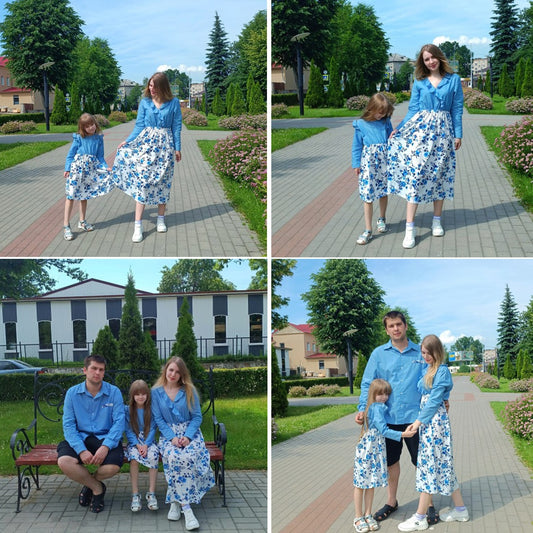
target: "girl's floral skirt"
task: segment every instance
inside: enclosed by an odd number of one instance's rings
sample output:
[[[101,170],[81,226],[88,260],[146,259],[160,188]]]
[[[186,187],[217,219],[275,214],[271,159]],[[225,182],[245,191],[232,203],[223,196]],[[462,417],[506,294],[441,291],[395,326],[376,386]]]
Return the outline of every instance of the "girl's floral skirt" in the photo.
[[[361,161],[361,171],[359,177],[359,192],[361,200],[365,202],[371,202],[387,195],[387,190],[388,186],[387,181],[387,146],[384,142],[383,144],[375,144],[368,146],[363,146]]]
[[[66,198],[70,200],[86,200],[109,193],[113,188],[113,183],[110,174],[106,172],[101,174],[96,171],[101,168],[101,163],[95,155],[84,155],[76,154],[70,168],[69,176],[66,180],[65,187]]]
[[[387,455],[386,452],[385,437],[379,433],[377,429],[371,427],[362,437],[357,444],[355,453],[354,466],[354,478],[353,482],[354,486],[363,489],[386,486],[388,485]]]
[[[166,503],[178,502],[182,504],[192,503],[199,504],[202,498],[215,484],[214,475],[210,463],[210,456],[205,444],[201,431],[199,429],[189,445],[183,448],[178,448],[162,436],[159,441],[159,448],[162,458],[165,476],[168,484],[166,499]],[[184,436],[188,426],[188,422],[171,425],[175,435],[179,437]]]
[[[451,495],[459,486],[454,469],[451,430],[448,416],[444,404],[441,405],[429,424],[421,424],[419,431],[419,445],[416,474],[416,491],[434,494]],[[421,409],[429,399],[429,394],[424,394],[421,403]]]
[[[396,194],[412,203],[429,203],[436,200],[452,199],[454,195],[454,187],[456,163],[454,147],[454,137],[451,118],[449,112],[423,110],[415,114],[389,141],[388,146],[389,194]]]
[[[125,455],[130,461],[134,460],[146,467],[153,469],[157,469],[159,464],[159,449],[156,443],[152,443],[148,448],[146,457],[141,456],[139,451],[135,445],[130,445],[129,442],[126,448]],[[139,436],[139,440],[140,444],[145,444],[144,439],[142,431]]]
[[[141,132],[134,140],[121,147],[117,152],[112,172],[116,187],[120,189],[142,204],[153,205],[166,204],[169,200],[174,168],[174,149],[170,129],[146,127]]]

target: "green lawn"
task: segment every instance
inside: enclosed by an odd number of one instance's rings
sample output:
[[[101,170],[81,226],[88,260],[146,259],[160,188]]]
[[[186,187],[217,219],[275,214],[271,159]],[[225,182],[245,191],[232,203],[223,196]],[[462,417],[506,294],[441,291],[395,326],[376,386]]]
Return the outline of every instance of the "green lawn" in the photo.
[[[476,109],[466,108],[470,114],[481,114],[504,115],[517,115],[509,111],[505,108],[505,104],[507,99],[500,96],[501,95],[494,94],[492,99],[493,105],[493,109],[489,110]],[[490,97],[490,93],[483,93],[485,94]]]
[[[2,155],[0,162],[0,171],[11,167],[55,149],[69,143],[66,141],[56,141],[52,142],[17,143],[9,144],[0,144],[0,152]]]
[[[184,123],[184,126],[189,130],[203,130],[226,131],[230,132],[228,129],[222,128],[218,126],[218,121],[220,117],[211,114],[207,116],[208,124],[207,126],[200,126],[188,125]]]
[[[300,116],[300,110],[299,106],[288,106],[289,115],[281,118],[316,118],[349,117],[355,117],[360,115],[363,112],[359,110],[350,110],[345,107],[341,108],[318,108],[314,109],[304,106],[304,117]]]
[[[327,130],[325,127],[317,127],[315,128],[299,128],[277,129],[272,129],[271,136],[271,148],[272,152],[280,149],[300,141]]]

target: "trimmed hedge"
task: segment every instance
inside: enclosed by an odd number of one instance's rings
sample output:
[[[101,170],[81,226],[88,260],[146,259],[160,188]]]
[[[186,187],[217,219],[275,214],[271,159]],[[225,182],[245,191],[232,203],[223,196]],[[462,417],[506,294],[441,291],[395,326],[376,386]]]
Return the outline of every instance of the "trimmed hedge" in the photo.
[[[272,94],[271,99],[272,104],[284,103],[288,106],[295,106],[299,105],[298,97],[298,93],[284,93],[280,94]]]
[[[286,387],[300,386],[304,387],[308,389],[313,386],[318,385],[338,385],[342,387],[349,385],[348,377],[344,376],[343,377],[323,378],[314,378],[296,379],[284,380],[284,383],[288,386]]]
[[[44,113],[9,113],[11,114],[0,115],[0,125],[14,120],[21,121],[33,121],[36,123],[41,123],[45,122],[45,118]]]

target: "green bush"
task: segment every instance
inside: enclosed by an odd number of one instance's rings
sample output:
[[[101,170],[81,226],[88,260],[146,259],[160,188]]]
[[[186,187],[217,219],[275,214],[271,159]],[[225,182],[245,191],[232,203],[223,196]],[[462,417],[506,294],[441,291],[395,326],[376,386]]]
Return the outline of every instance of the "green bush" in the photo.
[[[290,380],[290,386],[301,386],[307,389],[315,385],[337,385],[342,386],[349,386],[348,377],[344,376],[343,377],[323,378],[315,378],[293,379]]]
[[[271,99],[272,105],[278,104],[282,103],[288,106],[295,106],[299,105],[298,97],[298,93],[282,93],[280,94],[272,94]]]
[[[469,373],[470,371],[470,367],[467,365],[461,365],[458,370],[459,373]]]
[[[232,369],[214,369],[213,373],[215,386],[215,398],[222,397],[234,398],[244,396],[263,394],[267,392],[267,367],[254,367],[256,368]]]
[[[19,121],[24,122],[32,121],[36,123],[44,123],[45,121],[44,113],[27,113],[23,114],[12,114],[0,115],[0,125],[4,124],[11,121],[15,118]]]
[[[293,386],[289,388],[288,395],[291,397],[302,397],[306,396],[307,392],[306,388],[302,386]]]
[[[307,396],[313,397],[324,396],[326,393],[326,386],[322,384],[317,384],[312,386],[307,389]]]
[[[276,118],[280,118],[289,115],[289,111],[287,105],[284,103],[278,103],[271,106],[271,117],[275,119]]]
[[[109,116],[108,118],[110,121],[117,122],[125,123],[128,122],[128,117],[126,113],[119,111],[113,111]]]

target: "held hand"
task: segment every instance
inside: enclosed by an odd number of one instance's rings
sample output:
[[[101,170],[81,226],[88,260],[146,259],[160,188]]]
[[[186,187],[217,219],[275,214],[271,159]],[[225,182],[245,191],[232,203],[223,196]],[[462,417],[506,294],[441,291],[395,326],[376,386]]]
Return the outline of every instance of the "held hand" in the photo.
[[[358,178],[360,174],[360,168],[354,168],[356,178]]]
[[[175,437],[171,440],[171,444],[176,447],[180,447],[180,438],[176,437]]]
[[[137,448],[139,452],[142,457],[146,457],[147,456],[147,452],[148,446],[146,445],[137,444]]]
[[[397,129],[394,129],[391,133],[389,137],[389,139],[393,137],[398,131]]]
[[[457,150],[461,147],[462,143],[462,140],[459,138],[455,138],[454,140],[454,144],[455,150]]]
[[[84,450],[79,454],[81,460],[85,465],[92,464],[93,460],[93,456],[88,450]]]
[[[117,148],[117,150],[121,148],[126,145],[126,141],[123,141],[125,142],[120,143]]]
[[[68,178],[70,173],[68,172],[70,171],[65,171],[64,174],[64,178],[66,179]]]
[[[450,408],[449,400],[444,400],[444,404],[447,414],[449,411],[449,406]]]
[[[176,161],[179,162],[180,162],[182,157],[181,155],[181,151],[176,151],[175,153]]]
[[[184,436],[184,437],[179,438],[179,447],[183,448],[189,445],[190,444],[190,440],[189,438]]]
[[[364,420],[364,413],[362,412],[358,412],[355,417],[355,421],[358,425],[362,425]]]
[[[90,464],[101,465],[107,456],[109,451],[108,447],[103,445],[97,450],[93,457],[92,463]]]

